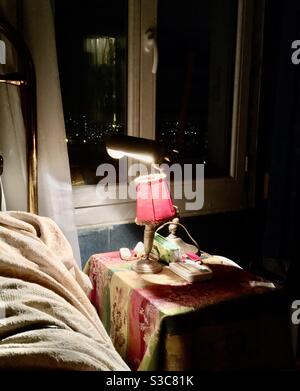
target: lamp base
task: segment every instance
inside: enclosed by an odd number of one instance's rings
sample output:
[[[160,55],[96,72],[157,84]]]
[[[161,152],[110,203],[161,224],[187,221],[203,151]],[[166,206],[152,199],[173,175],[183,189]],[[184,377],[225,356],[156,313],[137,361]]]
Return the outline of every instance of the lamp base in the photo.
[[[150,274],[159,273],[162,269],[162,267],[158,262],[148,258],[144,258],[140,260],[135,264],[133,265],[132,269],[136,272],[140,274]]]

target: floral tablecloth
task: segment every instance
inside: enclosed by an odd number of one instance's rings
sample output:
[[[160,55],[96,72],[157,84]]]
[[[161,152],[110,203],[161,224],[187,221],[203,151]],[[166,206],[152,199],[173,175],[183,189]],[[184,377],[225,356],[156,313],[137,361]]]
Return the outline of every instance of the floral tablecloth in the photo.
[[[209,264],[214,273],[212,280],[190,284],[165,267],[160,274],[138,274],[131,269],[134,261],[128,262],[121,260],[118,252],[92,255],[85,269],[94,285],[91,297],[100,317],[118,352],[133,370],[171,370],[245,368],[254,367],[288,367],[291,361],[291,351],[288,331],[287,308],[285,301],[277,288],[254,286],[252,281],[257,281],[257,276],[235,267],[217,263]]]

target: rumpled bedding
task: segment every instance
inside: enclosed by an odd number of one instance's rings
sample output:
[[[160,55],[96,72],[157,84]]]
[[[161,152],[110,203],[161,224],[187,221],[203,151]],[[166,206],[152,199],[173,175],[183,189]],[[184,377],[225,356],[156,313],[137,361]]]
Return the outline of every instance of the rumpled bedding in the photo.
[[[88,297],[92,287],[87,275],[80,271],[74,259],[70,245],[59,228],[51,219],[24,212],[0,212],[0,369],[44,369],[67,370],[128,370],[128,367],[116,351]]]

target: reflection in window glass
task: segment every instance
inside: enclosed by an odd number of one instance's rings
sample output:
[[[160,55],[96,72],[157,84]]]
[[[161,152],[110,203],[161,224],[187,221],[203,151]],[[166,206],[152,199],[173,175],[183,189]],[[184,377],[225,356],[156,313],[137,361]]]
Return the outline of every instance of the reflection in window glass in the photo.
[[[105,150],[104,140],[108,135],[126,132],[126,104],[127,88],[126,84],[127,76],[127,2],[123,0],[112,0],[108,1],[98,0],[57,0],[55,4],[56,34],[59,66],[68,146],[72,180],[72,184],[95,184],[100,179],[96,177],[96,169],[99,164],[111,161]]]
[[[156,135],[160,141],[166,142],[181,153],[180,158],[181,162],[206,162],[205,174],[209,176],[220,176],[229,174],[234,76],[237,21],[237,0],[190,0],[183,2],[179,0],[158,0],[158,19],[157,34],[159,54],[159,62],[157,78]]]

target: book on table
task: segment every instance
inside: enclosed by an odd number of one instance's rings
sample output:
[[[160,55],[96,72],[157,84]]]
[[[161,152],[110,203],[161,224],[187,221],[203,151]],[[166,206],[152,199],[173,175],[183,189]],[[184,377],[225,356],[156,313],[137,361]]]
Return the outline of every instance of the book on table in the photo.
[[[206,265],[200,264],[202,265],[197,265],[197,267],[193,265],[181,262],[171,262],[169,265],[170,270],[177,274],[186,280],[190,282],[195,282],[199,281],[208,280],[212,278],[212,270]]]

